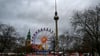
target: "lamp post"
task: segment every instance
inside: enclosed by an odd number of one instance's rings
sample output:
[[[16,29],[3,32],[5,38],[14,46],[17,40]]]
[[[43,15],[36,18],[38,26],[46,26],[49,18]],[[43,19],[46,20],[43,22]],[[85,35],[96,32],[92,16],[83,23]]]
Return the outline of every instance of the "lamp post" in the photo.
[[[56,28],[55,32],[56,38],[55,36],[55,41],[56,47],[55,48],[57,52],[59,48],[58,37],[58,20],[59,18],[57,14],[58,14],[57,11],[57,9],[56,0],[55,1],[55,14],[54,18],[55,22],[55,28]]]

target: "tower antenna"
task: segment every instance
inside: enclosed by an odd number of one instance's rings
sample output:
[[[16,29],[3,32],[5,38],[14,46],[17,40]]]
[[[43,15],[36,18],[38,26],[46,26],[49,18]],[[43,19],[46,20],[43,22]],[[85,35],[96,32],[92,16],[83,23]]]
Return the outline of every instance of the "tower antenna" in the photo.
[[[57,1],[55,0],[55,16],[57,16]]]
[[[56,2],[58,1],[55,0],[55,12],[57,12],[57,3]]]

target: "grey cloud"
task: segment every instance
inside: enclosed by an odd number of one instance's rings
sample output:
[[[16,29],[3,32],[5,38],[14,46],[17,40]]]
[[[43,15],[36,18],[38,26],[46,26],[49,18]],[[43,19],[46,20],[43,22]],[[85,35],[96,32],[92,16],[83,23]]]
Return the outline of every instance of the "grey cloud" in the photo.
[[[25,30],[28,30],[28,28],[31,28],[33,32],[33,27],[34,29],[35,30],[42,27],[49,27],[53,29],[53,30],[55,29],[54,24],[55,26],[55,23],[53,19],[54,15],[54,0],[0,0],[0,22],[7,23],[5,24],[10,24],[14,26],[20,31],[20,29],[22,33],[25,34]],[[57,7],[59,18],[59,33],[61,33],[65,31],[66,29],[66,31],[71,29],[70,18],[73,14],[73,11],[77,10],[82,11],[89,8],[89,7],[93,7],[98,4],[100,3],[100,1],[98,0],[57,0],[57,3],[58,7]],[[18,26],[21,25],[21,27],[17,27]],[[14,25],[18,25],[16,26]]]

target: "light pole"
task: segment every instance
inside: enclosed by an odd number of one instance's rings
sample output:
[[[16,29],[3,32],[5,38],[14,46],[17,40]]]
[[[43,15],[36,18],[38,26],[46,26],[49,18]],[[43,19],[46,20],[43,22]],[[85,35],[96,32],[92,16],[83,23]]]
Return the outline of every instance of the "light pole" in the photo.
[[[58,41],[59,43],[58,38],[58,20],[59,18],[57,14],[58,14],[57,11],[57,7],[56,0],[55,1],[55,14],[54,18],[55,22],[55,26],[56,30],[55,29],[56,34],[55,41],[56,47],[55,48],[57,52],[59,48],[59,44]]]

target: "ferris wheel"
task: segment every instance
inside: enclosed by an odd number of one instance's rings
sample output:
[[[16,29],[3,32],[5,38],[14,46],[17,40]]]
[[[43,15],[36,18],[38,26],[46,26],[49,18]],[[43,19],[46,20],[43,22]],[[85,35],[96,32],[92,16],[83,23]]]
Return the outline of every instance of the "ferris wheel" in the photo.
[[[51,45],[51,41],[54,40],[54,32],[50,29],[46,28],[42,28],[40,29],[39,29],[33,34],[32,39],[32,44],[41,44],[42,46],[43,47],[45,48],[43,49],[50,49]]]

